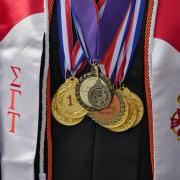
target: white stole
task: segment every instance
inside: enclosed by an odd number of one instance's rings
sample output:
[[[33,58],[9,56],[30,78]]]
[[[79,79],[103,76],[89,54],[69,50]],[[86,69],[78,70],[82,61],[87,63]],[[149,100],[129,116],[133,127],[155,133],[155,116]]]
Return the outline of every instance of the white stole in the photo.
[[[2,180],[34,180],[34,160],[36,151],[38,127],[39,115],[39,97],[40,71],[41,59],[43,48],[43,38],[45,29],[44,14],[45,13],[41,12],[30,15],[26,17],[16,24],[0,42],[0,113],[1,159],[1,172]],[[13,6],[13,2],[9,4]]]

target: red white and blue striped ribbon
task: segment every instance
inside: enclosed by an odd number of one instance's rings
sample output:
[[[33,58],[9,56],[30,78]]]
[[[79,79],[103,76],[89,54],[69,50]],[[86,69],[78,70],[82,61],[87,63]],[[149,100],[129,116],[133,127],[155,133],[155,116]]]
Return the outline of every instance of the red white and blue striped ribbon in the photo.
[[[114,53],[119,52],[118,58],[116,59],[117,61],[116,63],[117,69],[112,66],[111,67],[110,72],[111,72],[114,70],[115,75],[114,82],[117,83],[120,81],[121,82],[125,79],[127,72],[133,58],[133,55],[138,43],[139,37],[141,30],[141,26],[144,13],[145,5],[146,0],[137,0],[133,2],[132,6],[133,12],[129,25],[129,29],[126,40],[123,43],[122,49],[119,49],[118,51],[119,44],[121,44],[121,38],[117,40],[117,50],[114,51]],[[109,74],[111,78],[113,73]],[[114,61],[116,60],[112,60],[112,62]]]
[[[71,13],[70,0],[57,0],[57,13],[58,27],[59,47],[59,58],[61,70],[63,75],[64,79],[66,79],[68,73],[72,74],[76,73],[79,68],[80,68],[82,63],[83,63],[84,58],[83,51],[78,41],[76,43],[74,47],[73,46],[73,33],[72,26]]]
[[[115,37],[113,41],[108,50],[102,59],[100,59],[99,63],[103,66],[105,67],[105,71],[107,76],[116,84],[123,81],[126,76],[129,67],[133,58],[134,51],[135,51],[141,30],[142,19],[144,14],[145,4],[146,0],[132,0],[130,4],[126,14],[121,24],[120,25]],[[87,59],[91,60],[90,59],[90,56],[83,37],[79,23],[75,14],[72,7],[73,17],[81,45],[83,50],[86,55]],[[105,3],[101,7],[98,13],[99,13],[99,18],[101,18],[103,13],[104,8],[106,4],[106,0]]]
[[[104,57],[104,59],[111,58],[112,58],[112,60],[107,62],[105,65],[106,72],[108,77],[115,83],[113,84],[117,84],[125,79],[127,72],[133,58],[133,55],[138,42],[139,37],[141,30],[142,19],[144,14],[145,4],[145,0],[134,0],[130,6],[128,10],[127,14],[121,26],[116,39],[115,38],[116,43],[115,41],[114,49],[111,51],[113,52],[111,57],[106,55],[108,57]],[[104,63],[105,59],[101,62]]]

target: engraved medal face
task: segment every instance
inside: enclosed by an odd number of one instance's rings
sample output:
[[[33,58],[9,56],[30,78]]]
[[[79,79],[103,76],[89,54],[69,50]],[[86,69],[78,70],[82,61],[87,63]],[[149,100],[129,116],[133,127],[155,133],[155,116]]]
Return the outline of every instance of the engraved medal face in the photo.
[[[93,108],[92,104],[89,102],[88,93],[91,88],[96,84],[97,78],[96,76],[91,76],[93,77],[90,77],[84,80],[85,81],[81,84],[79,93],[81,101],[81,103],[84,103],[86,107],[87,106]],[[101,79],[102,83],[102,84],[106,84],[102,81]]]
[[[75,90],[76,84],[78,81],[78,79],[74,77],[67,79],[65,83],[64,87],[59,89],[56,94],[56,99],[58,108],[65,117],[70,118],[79,118],[83,117],[87,114],[87,110],[82,107],[77,100],[75,94]]]
[[[87,114],[94,120],[94,121],[103,126],[104,125],[109,125],[114,124],[119,121],[120,121],[119,124],[122,124],[124,119],[121,117],[124,115],[125,107],[125,103],[123,98],[124,97],[119,94],[121,93],[118,93],[115,91],[111,102],[107,108],[97,111],[92,111]]]
[[[109,129],[118,127],[123,124],[124,124],[128,117],[129,113],[129,107],[126,99],[124,98],[123,97],[124,101],[124,111],[122,115],[118,117],[118,119],[114,122],[116,123],[114,123],[103,125],[102,126]]]
[[[91,112],[89,112],[90,117],[93,117],[91,118],[102,126],[109,129],[118,127],[119,126],[123,124],[127,119],[129,111],[129,108],[126,99],[119,93],[121,92],[115,91],[114,94],[112,101],[107,108],[103,109],[99,111]]]
[[[79,83],[77,83],[75,91],[76,97],[80,104],[86,109],[92,111],[92,110],[96,110],[95,106],[89,102],[91,101],[89,97],[92,95],[88,95],[89,92],[91,88],[95,86],[97,82],[97,80],[100,81],[100,82],[103,86],[107,88],[111,95],[111,92],[113,88],[111,83],[105,75],[101,74],[99,74],[98,79],[95,73],[94,75],[91,71],[90,73],[85,74],[79,79]],[[92,88],[91,92],[94,91]]]
[[[97,109],[97,110],[106,108],[110,103],[112,98],[111,97],[111,93],[109,89],[105,86],[102,84],[100,80],[97,80],[96,84],[92,87],[89,89],[88,94],[88,99],[91,105],[96,109]]]
[[[52,100],[51,107],[53,116],[56,120],[58,122],[61,124],[68,126],[72,126],[77,124],[81,122],[82,121],[84,117],[75,119],[74,118],[72,119],[65,117],[62,115],[57,106],[56,100],[55,99],[56,97],[54,96]]]
[[[78,102],[75,95],[75,90],[76,84],[78,81],[78,79],[74,77],[70,77],[72,78],[67,79],[65,83],[61,85],[57,92],[53,98],[52,105],[52,113],[56,120],[62,124],[67,125],[74,125],[81,121],[86,114],[87,114],[87,110],[82,107]]]

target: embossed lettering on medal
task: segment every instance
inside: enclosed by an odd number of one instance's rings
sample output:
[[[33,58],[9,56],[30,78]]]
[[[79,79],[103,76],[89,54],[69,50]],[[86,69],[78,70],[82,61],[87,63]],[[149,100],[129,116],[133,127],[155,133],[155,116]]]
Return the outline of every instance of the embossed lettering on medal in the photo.
[[[78,81],[78,79],[74,77],[70,77],[72,78],[67,79],[64,84],[62,84],[54,96],[52,102],[52,113],[56,120],[62,124],[70,126],[75,125],[81,121],[82,121],[84,117],[87,113],[87,110],[82,107],[78,102],[75,95],[75,88],[76,84]]]
[[[97,78],[97,75],[92,69],[91,72],[85,74],[81,77],[80,77],[79,81],[76,86],[76,95],[77,99],[82,106],[86,109],[91,111],[93,110],[97,110],[96,106],[98,107],[101,102],[102,98],[100,96],[104,96],[104,97],[108,96],[108,98],[107,100],[105,99],[106,104],[112,97],[111,93],[112,93],[113,88],[111,83],[110,81],[104,74],[100,73],[99,73]],[[101,87],[96,89],[97,80],[98,81],[99,81],[101,85]],[[105,90],[104,92],[100,91],[104,89]],[[98,94],[99,96],[99,97],[97,99]],[[107,93],[106,95],[103,93]],[[102,107],[106,107],[105,105]],[[90,98],[94,97],[93,98],[93,99]],[[92,104],[90,102],[91,100]],[[94,104],[96,105],[93,105]]]
[[[111,102],[107,108],[97,111],[93,111],[88,114],[94,121],[103,126],[114,127],[115,125],[115,127],[121,124],[123,124],[126,119],[122,117],[126,114],[127,107],[126,109],[125,104],[125,102],[123,98],[120,93],[119,93],[115,91]]]
[[[110,104],[111,100],[111,93],[109,89],[105,86],[102,84],[100,80],[97,80],[96,84],[94,86],[89,89],[88,94],[88,99],[90,103],[93,107],[97,109],[101,109],[105,108]]]

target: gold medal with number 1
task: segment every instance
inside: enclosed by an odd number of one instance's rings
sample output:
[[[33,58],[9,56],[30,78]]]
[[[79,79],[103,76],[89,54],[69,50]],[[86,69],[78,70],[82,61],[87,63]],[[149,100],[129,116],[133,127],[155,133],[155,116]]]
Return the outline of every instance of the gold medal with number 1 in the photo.
[[[78,79],[74,77],[71,77],[67,79],[64,84],[61,85],[56,93],[53,98],[52,103],[52,113],[55,119],[62,124],[70,126],[75,125],[82,121],[84,117],[87,113],[87,110],[82,107],[78,102],[75,95],[75,88],[78,81]]]

